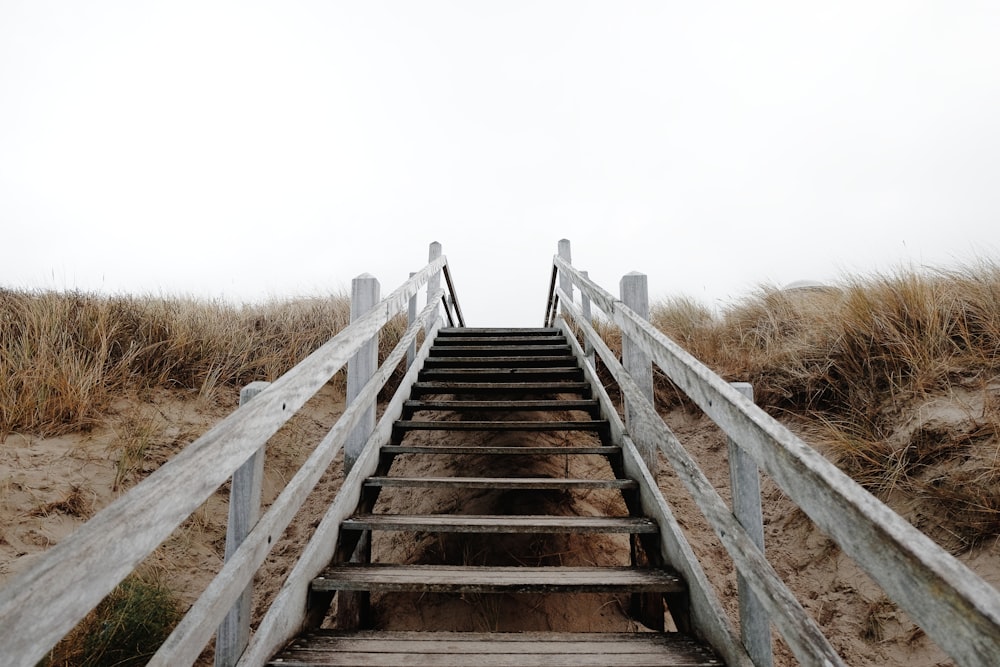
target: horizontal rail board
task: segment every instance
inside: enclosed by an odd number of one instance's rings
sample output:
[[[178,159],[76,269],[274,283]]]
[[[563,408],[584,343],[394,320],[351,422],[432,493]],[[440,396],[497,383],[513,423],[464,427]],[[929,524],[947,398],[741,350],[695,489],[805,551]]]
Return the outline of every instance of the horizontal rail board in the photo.
[[[365,665],[375,667],[512,667],[717,667],[723,663],[706,649],[682,635],[654,633],[565,633],[379,632],[351,633],[323,630],[298,639],[270,664],[274,667],[294,667],[310,665]]]
[[[630,517],[578,517],[511,515],[401,515],[367,514],[352,517],[343,522],[342,529],[350,530],[414,531],[468,533],[537,533],[541,534],[574,533],[622,533],[627,534],[656,533],[659,529],[651,519]]]
[[[520,447],[512,446],[396,446],[387,445],[382,447],[382,453],[394,455],[403,454],[495,455],[537,456],[542,455],[601,455],[608,456],[621,454],[621,448],[614,446],[581,447],[573,446],[526,446]]]
[[[684,592],[685,586],[676,575],[661,569],[622,567],[525,567],[373,564],[364,566],[346,565],[328,568],[312,584],[313,590],[322,591],[346,590],[445,593],[544,593],[549,592],[590,593]]]
[[[399,420],[394,427],[400,430],[425,430],[460,431],[594,431],[607,428],[608,423],[604,420],[570,421],[533,421],[529,420],[505,421],[445,421]]]
[[[444,394],[508,393],[512,392],[527,393],[589,393],[591,389],[590,383],[579,381],[546,382],[523,381],[519,382],[447,382],[419,381],[412,388],[411,395]]]
[[[638,484],[633,480],[622,479],[516,478],[489,477],[373,477],[365,480],[365,486],[386,488],[393,487],[438,488],[502,489],[553,490],[597,489],[636,489]]]

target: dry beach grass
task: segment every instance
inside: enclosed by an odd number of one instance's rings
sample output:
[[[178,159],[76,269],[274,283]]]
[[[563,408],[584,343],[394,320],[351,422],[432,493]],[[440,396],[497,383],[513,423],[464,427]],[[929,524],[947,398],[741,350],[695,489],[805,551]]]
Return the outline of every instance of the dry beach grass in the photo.
[[[650,320],[727,380],[752,382],[758,402],[904,516],[997,585],[1000,575],[994,564],[1000,520],[1000,265],[982,264],[959,271],[900,273],[856,278],[836,287],[787,290],[765,287],[719,314],[685,298],[655,304]],[[0,582],[159,465],[234,407],[234,396],[245,382],[275,379],[346,325],[350,306],[343,295],[241,307],[199,300],[0,290],[0,526]],[[778,489],[764,482],[770,558],[852,664],[934,665],[942,660],[899,613],[839,556],[834,546],[791,509]],[[140,581],[162,586],[181,609],[187,606],[219,563],[225,519],[224,488],[143,567]],[[322,393],[333,408],[317,405],[287,428],[268,451],[269,480],[264,495],[272,497],[309,452],[300,450],[304,434],[320,434],[341,407],[343,384],[339,377]],[[658,408],[705,467],[725,461],[721,437],[660,374],[656,375]],[[731,576],[710,536],[704,537],[691,518],[689,536],[725,598]],[[279,582],[314,518],[308,516],[292,527],[267,564],[269,581]],[[72,633],[51,664],[82,664],[79,632]],[[314,514],[340,484],[334,470]],[[397,321],[382,342],[390,349],[403,325]],[[661,485],[673,496],[673,480],[661,474]],[[603,327],[612,346],[621,345],[614,332]],[[778,664],[791,664],[779,645]],[[131,581],[125,590],[151,592]]]

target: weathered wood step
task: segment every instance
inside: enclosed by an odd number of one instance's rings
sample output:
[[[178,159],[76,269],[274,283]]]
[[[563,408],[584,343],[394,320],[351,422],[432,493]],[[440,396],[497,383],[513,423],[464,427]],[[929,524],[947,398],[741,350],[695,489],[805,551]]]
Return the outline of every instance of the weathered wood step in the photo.
[[[551,399],[547,400],[499,400],[495,401],[427,400],[407,400],[404,404],[404,410],[411,412],[424,410],[435,411],[546,411],[579,410],[595,412],[599,410],[599,402],[595,399],[568,399],[562,400]]]
[[[573,355],[539,355],[535,356],[480,356],[428,357],[424,363],[424,369],[455,368],[504,368],[513,369],[548,367],[557,368],[574,368],[578,366],[578,360]]]
[[[600,431],[609,427],[609,422],[605,420],[559,421],[526,420],[468,421],[435,420],[397,420],[394,424],[394,429],[410,430],[475,431]]]
[[[444,337],[439,334],[432,344],[445,346],[452,345],[464,346],[471,345],[516,345],[520,346],[537,345],[560,345],[566,343],[566,339],[563,335],[513,336],[458,336]]]
[[[385,488],[396,487],[429,488],[451,488],[513,490],[581,490],[604,489],[634,489],[638,487],[637,481],[629,479],[586,479],[534,477],[526,478],[518,477],[371,477],[364,481],[364,486]]]
[[[420,396],[430,394],[491,394],[500,393],[543,394],[568,393],[589,395],[591,388],[588,382],[582,381],[542,382],[530,381],[526,380],[515,382],[508,381],[502,382],[459,382],[417,381],[411,388],[411,396]]]
[[[431,345],[429,358],[435,358],[461,356],[559,356],[571,353],[571,347],[565,344],[521,345]]]
[[[441,369],[422,369],[419,375],[419,381],[445,381],[460,382],[464,381],[479,382],[536,381],[543,380],[576,380],[583,377],[583,371],[578,367],[559,368],[555,367],[541,367],[537,368]]]
[[[314,665],[364,665],[372,667],[718,667],[723,663],[705,648],[686,636],[675,633],[587,633],[521,632],[516,633],[343,631],[318,630],[296,640],[269,664],[273,667],[304,667]]]
[[[477,446],[426,446],[386,445],[381,448],[383,454],[397,455],[402,454],[414,454],[479,455],[549,456],[554,455],[601,455],[606,456],[621,455],[621,447],[611,446],[581,447],[577,446]]]
[[[439,336],[448,337],[459,336],[493,336],[516,335],[539,336],[562,334],[562,330],[555,327],[442,327],[438,333]]]
[[[636,534],[659,532],[656,523],[649,518],[637,517],[509,515],[465,515],[443,514],[409,515],[389,514],[358,514],[341,523],[342,530],[414,531],[460,533],[527,533],[550,534],[578,533],[582,534],[601,533]]]
[[[668,593],[683,592],[686,586],[675,574],[659,569],[623,567],[569,567],[559,566],[535,567],[369,564],[365,565],[348,564],[325,569],[311,584],[314,591],[333,591],[340,590],[384,592],[469,593],[539,593],[558,592],[581,593]]]

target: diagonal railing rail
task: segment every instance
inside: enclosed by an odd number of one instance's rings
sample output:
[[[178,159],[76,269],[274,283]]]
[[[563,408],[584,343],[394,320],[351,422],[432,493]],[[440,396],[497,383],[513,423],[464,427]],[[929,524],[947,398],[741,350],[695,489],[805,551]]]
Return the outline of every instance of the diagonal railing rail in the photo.
[[[761,551],[728,509],[693,460],[657,413],[630,373],[625,371],[583,314],[584,309],[574,303],[573,286],[581,291],[582,299],[597,306],[632,344],[639,346],[679,389],[686,393],[765,473],[887,593],[942,649],[962,665],[989,667],[1000,664],[1000,593],[731,386],[617,298],[597,285],[568,262],[568,243],[554,259],[551,285],[546,310],[546,325],[571,319],[613,374],[626,400],[640,416],[629,424],[629,433],[641,449],[662,452],[694,499],[770,618],[802,664],[843,664],[821,633],[774,571]]]
[[[245,405],[186,447],[183,451],[98,514],[0,589],[0,655],[5,665],[33,667],[47,652],[154,550],[227,479],[259,449],[369,341],[391,320],[405,311],[424,284],[430,285],[443,272],[450,287],[447,259],[438,253],[424,268]],[[244,589],[278,537],[343,444],[346,434],[353,428],[421,332],[440,326],[439,309],[443,302],[449,317],[464,324],[455,294],[439,288],[428,292],[427,306],[410,326],[393,352],[265,514],[158,653],[151,664],[174,665],[192,664],[230,607]]]

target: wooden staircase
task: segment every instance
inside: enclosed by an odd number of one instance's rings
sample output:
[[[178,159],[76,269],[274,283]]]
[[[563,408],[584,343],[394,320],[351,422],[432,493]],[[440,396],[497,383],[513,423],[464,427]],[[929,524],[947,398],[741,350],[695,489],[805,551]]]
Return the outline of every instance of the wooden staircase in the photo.
[[[333,563],[311,585],[310,613],[311,626],[332,625],[334,629],[316,629],[290,643],[269,665],[365,665],[418,667],[424,665],[530,666],[587,665],[721,665],[721,661],[690,636],[685,583],[658,560],[658,525],[640,514],[636,481],[624,477],[620,449],[610,444],[609,427],[563,334],[558,329],[487,329],[449,328],[440,331],[387,445],[382,446],[378,471],[366,480],[361,500],[353,515],[341,523],[340,540]],[[631,632],[580,632],[573,629],[474,632],[465,627],[419,631],[393,630],[392,607],[383,603],[379,619],[373,616],[371,597],[390,594],[461,595],[471,606],[488,596],[564,596],[578,616],[596,618],[609,599],[623,602],[634,622]],[[412,533],[414,546],[420,537],[478,540],[474,562],[448,562],[447,558],[416,554],[416,562],[377,562],[379,536],[390,531]],[[572,556],[515,552],[538,539],[591,539],[598,534],[619,536],[621,565],[563,564]],[[444,512],[391,513],[381,510],[380,495],[385,490],[424,494],[468,494],[479,499],[503,497],[505,512],[480,513],[475,502],[456,502]],[[623,510],[604,514],[542,513],[554,504],[533,499],[555,498],[563,511],[579,507],[571,498],[603,493],[611,498],[601,506]],[[393,462],[403,455],[407,461],[439,457],[422,468],[436,471],[433,476],[393,475]],[[462,463],[471,456],[486,467],[494,476],[472,476]],[[602,465],[572,466],[570,459],[586,457]],[[591,476],[572,477],[569,469],[593,471]]]

